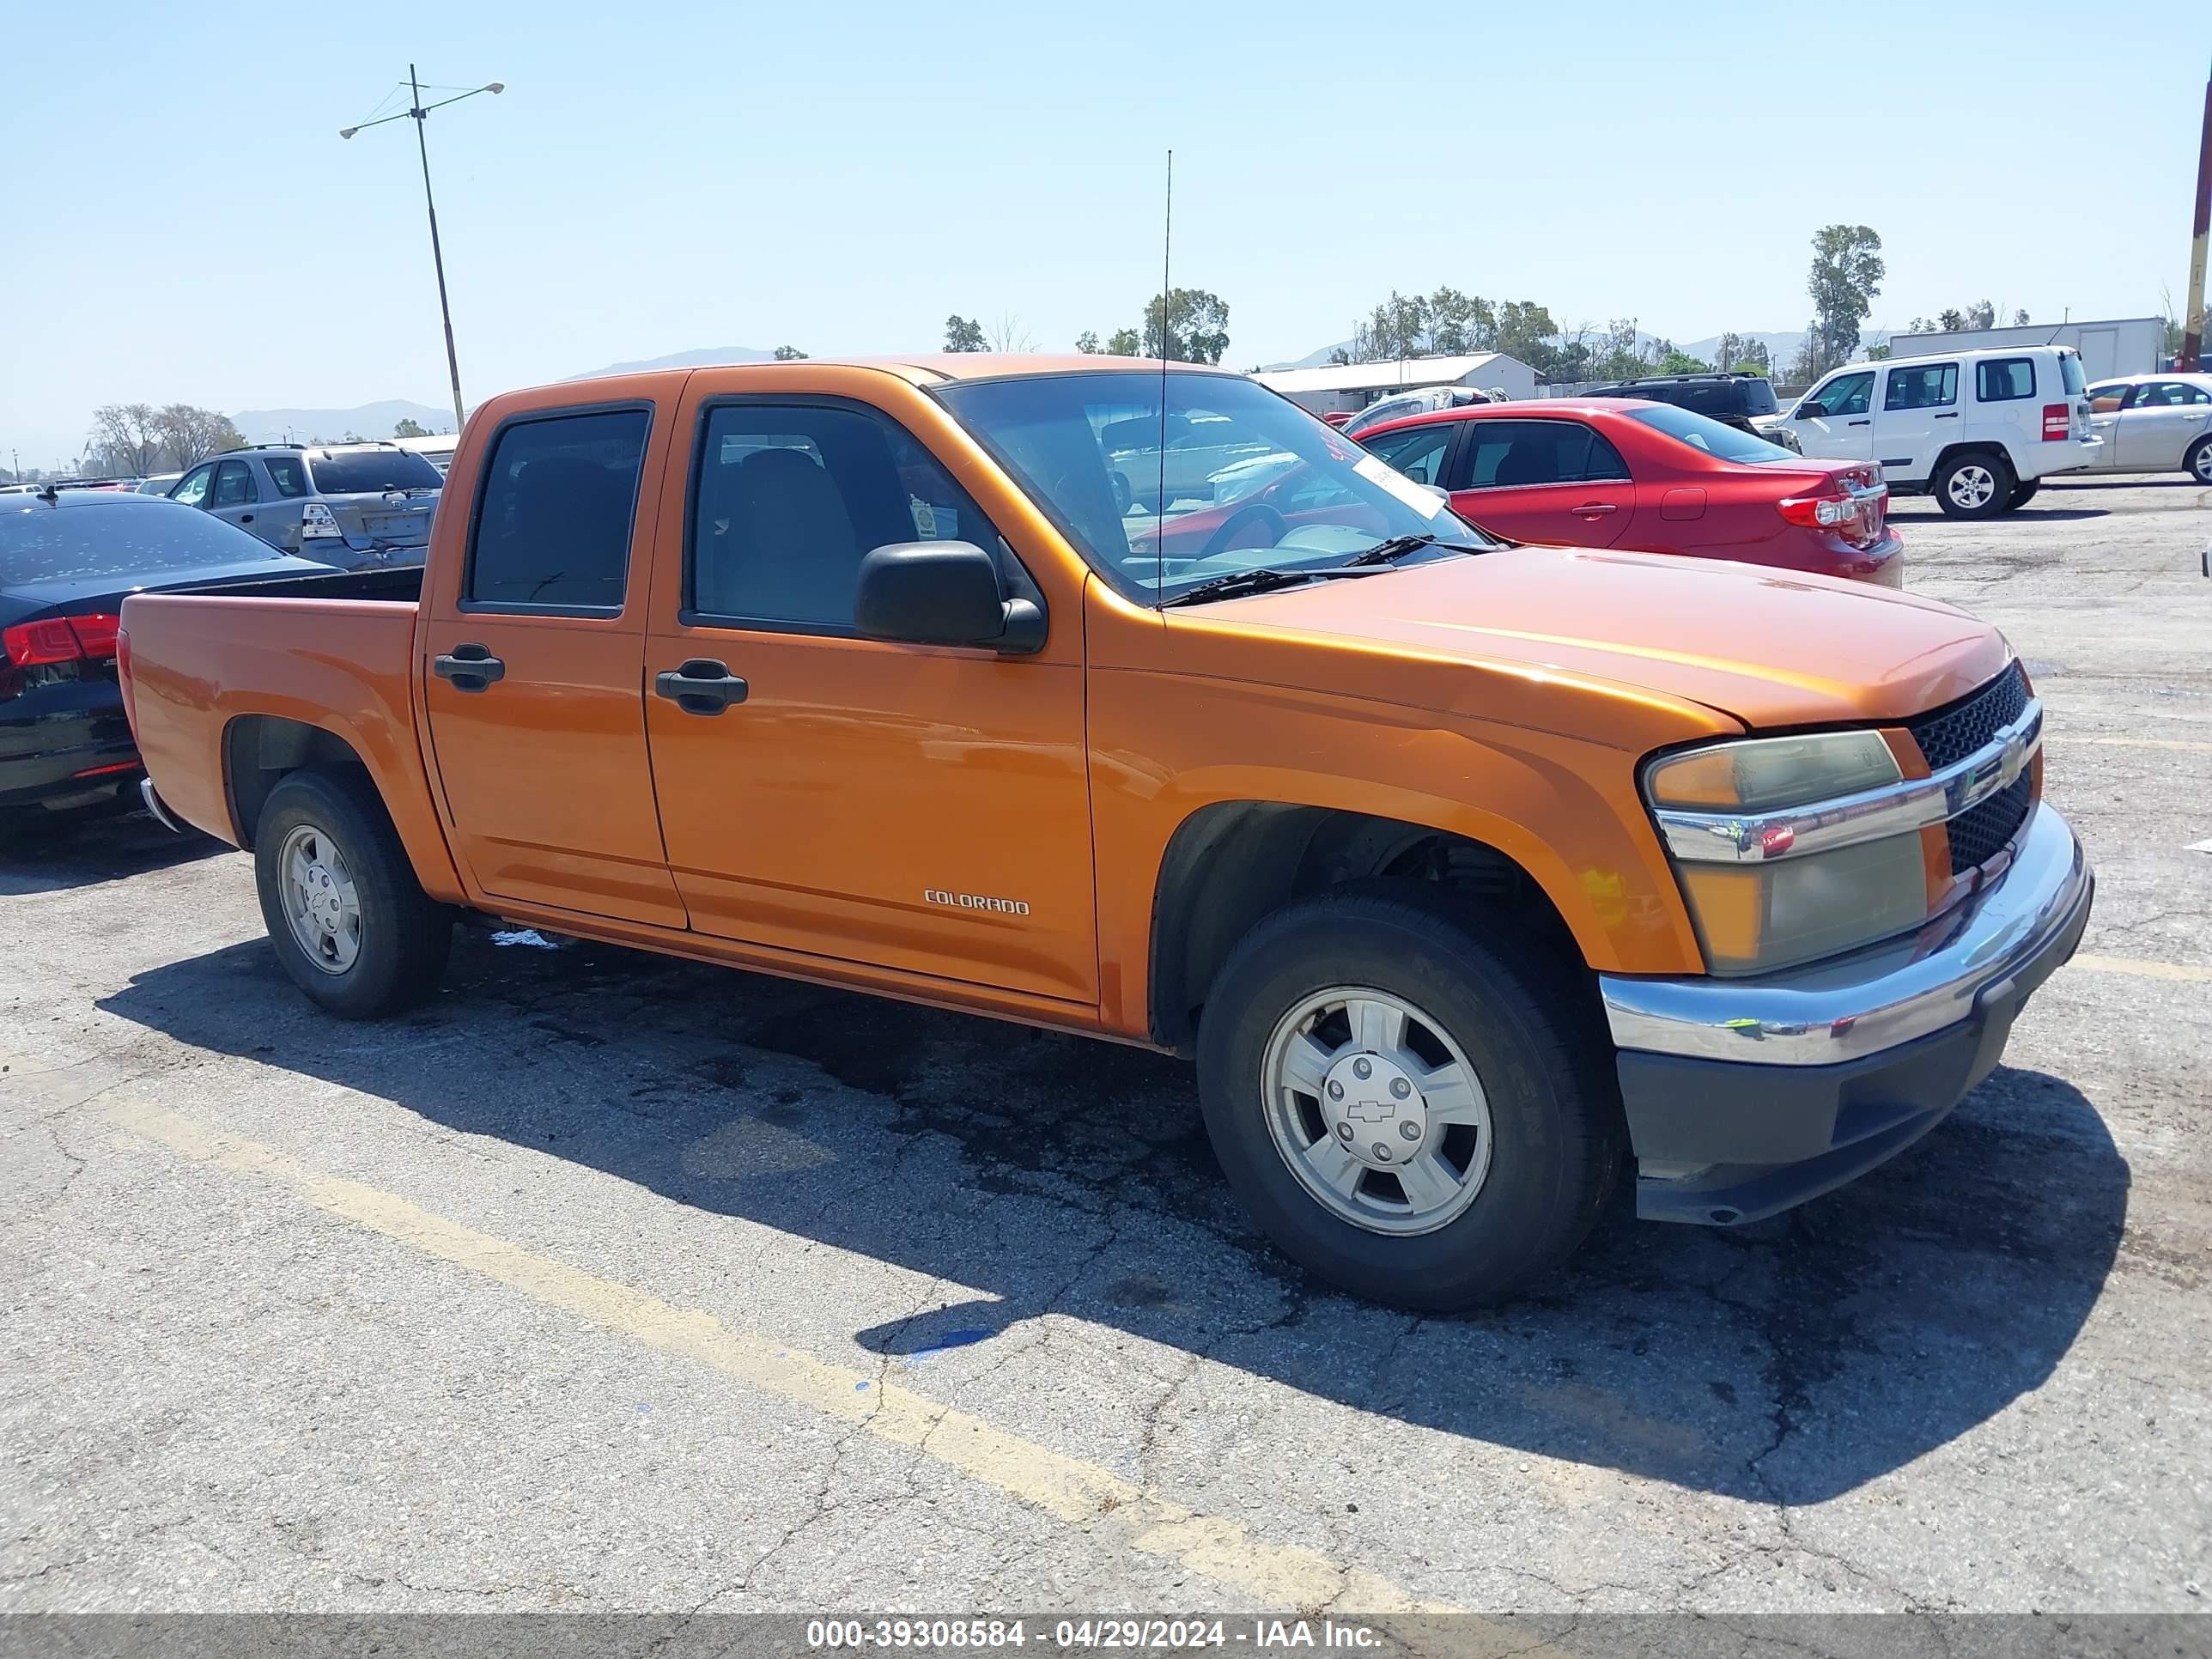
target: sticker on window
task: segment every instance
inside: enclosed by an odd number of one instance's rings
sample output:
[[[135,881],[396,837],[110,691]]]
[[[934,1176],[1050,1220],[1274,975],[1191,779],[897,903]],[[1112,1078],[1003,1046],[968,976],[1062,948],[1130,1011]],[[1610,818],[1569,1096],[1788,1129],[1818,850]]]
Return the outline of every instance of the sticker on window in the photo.
[[[1353,471],[1382,488],[1427,520],[1435,520],[1449,504],[1444,497],[1403,476],[1378,457],[1367,454],[1353,463]]]

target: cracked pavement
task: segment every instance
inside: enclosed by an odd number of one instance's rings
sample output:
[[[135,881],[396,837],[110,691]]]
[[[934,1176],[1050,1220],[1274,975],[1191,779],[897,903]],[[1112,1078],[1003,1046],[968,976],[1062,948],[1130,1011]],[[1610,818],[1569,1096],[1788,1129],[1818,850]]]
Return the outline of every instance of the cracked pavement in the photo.
[[[317,1015],[283,980],[264,943],[246,860],[131,821],[80,829],[1,855],[0,1115],[1,1610],[1241,1609],[1260,1601],[1098,1510],[1071,1522],[944,1460],[635,1340],[302,1201],[284,1186],[118,1135],[106,1108],[133,1098],[860,1376],[857,1390],[909,1390],[1176,1507],[1440,1603],[1486,1611],[2200,1610],[2212,1583],[2211,981],[2124,971],[2129,962],[2212,970],[2212,857],[2184,850],[2212,833],[2212,585],[2197,574],[2212,498],[2179,479],[2051,484],[2014,520],[1966,526],[1899,502],[1911,587],[1967,605],[2007,629],[2050,708],[2048,794],[2081,827],[2101,878],[2085,956],[2037,994],[1998,1072],[1942,1128],[1887,1168],[1790,1216],[1729,1234],[1608,1220],[1571,1270],[1516,1305],[1463,1319],[1415,1318],[1308,1285],[1243,1224],[1212,1165],[1183,1066],[1135,1051],[594,946],[538,951],[465,938],[439,1000],[396,1023],[353,1027]]]

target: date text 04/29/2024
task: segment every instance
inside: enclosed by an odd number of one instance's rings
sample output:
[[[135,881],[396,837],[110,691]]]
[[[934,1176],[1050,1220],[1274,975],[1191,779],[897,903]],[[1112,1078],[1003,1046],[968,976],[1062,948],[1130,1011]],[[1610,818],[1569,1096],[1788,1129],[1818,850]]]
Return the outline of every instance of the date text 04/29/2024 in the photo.
[[[1305,1649],[1370,1650],[1383,1645],[1383,1635],[1366,1626],[1322,1620],[1252,1618],[1234,1621],[1220,1619],[1095,1618],[1039,1620],[1003,1617],[955,1619],[835,1619],[810,1620],[805,1630],[808,1647],[818,1650],[876,1649],[943,1650],[1024,1648],[1032,1640],[1060,1650],[1142,1650],[1238,1647],[1262,1653]]]

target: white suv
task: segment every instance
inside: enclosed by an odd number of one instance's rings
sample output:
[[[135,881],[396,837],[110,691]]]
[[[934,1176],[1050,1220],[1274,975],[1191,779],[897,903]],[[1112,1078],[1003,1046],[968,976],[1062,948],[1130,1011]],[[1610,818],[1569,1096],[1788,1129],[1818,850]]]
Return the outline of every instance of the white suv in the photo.
[[[1933,494],[1947,515],[1990,518],[2021,507],[2048,474],[2098,465],[2103,441],[2094,434],[2081,360],[2072,348],[2034,346],[1850,364],[1819,381],[1781,420],[1808,458],[1877,462],[1893,495]]]

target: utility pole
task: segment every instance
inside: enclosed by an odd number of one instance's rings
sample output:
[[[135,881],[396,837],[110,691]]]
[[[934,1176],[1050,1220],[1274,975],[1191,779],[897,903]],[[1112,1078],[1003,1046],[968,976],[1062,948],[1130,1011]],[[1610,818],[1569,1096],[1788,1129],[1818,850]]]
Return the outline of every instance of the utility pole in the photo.
[[[410,64],[410,107],[404,112],[341,130],[341,139],[350,139],[357,131],[399,118],[412,118],[417,125],[418,144],[438,289],[457,433],[464,422],[464,410],[436,214],[427,155],[426,124],[428,112],[484,91],[497,94],[504,91],[503,83],[494,82],[426,106],[422,104],[416,66]]]
[[[2184,371],[2197,371],[2202,368],[2206,302],[2208,231],[2212,231],[2212,71],[2209,71],[2193,212],[2193,235],[2183,344],[2175,368]]]

